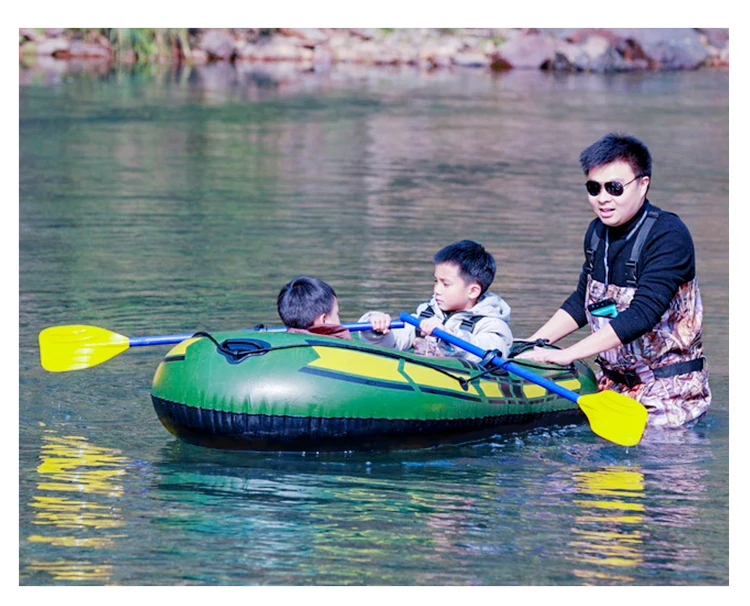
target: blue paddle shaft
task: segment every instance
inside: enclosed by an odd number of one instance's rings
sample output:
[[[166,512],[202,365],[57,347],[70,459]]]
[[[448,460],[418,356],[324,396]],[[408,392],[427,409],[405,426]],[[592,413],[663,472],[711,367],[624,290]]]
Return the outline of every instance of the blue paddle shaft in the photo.
[[[491,360],[493,364],[521,377],[567,399],[577,403],[580,396],[579,394],[565,388],[550,380],[540,376],[528,369],[512,362],[496,354]],[[448,332],[436,328],[431,332],[435,336],[480,358],[484,358],[488,352]],[[420,326],[420,320],[412,315],[402,312],[399,316],[400,320],[416,327]]]
[[[129,347],[148,346],[179,343],[192,337],[194,333],[189,334],[135,337],[129,339]],[[372,329],[371,323],[364,322],[344,324],[342,325],[351,332],[363,331]],[[259,330],[247,329],[249,332],[285,332],[287,327],[273,327],[275,328],[257,329]],[[390,329],[404,328],[404,322],[395,321],[390,324]]]
[[[183,335],[174,335],[152,336],[139,337],[129,338],[129,347],[147,346],[179,343],[192,337],[192,334],[185,334]]]

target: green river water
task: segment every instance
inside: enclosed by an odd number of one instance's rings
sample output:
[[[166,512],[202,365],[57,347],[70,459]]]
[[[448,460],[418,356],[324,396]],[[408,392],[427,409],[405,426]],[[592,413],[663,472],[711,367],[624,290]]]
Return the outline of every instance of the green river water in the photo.
[[[280,82],[257,70],[214,66],[180,73],[81,75],[23,83],[19,95],[19,584],[30,585],[726,585],[729,581],[729,75],[725,72],[560,75],[522,71],[491,75],[475,72],[339,71]],[[694,235],[705,311],[705,347],[715,402],[692,428],[658,432],[629,450],[598,439],[586,425],[537,430],[435,449],[384,453],[277,454],[218,451],[182,444],[163,428],[150,403],[150,382],[166,347],[135,348],[95,368],[71,373],[48,373],[40,368],[37,335],[45,326],[91,323],[132,337],[279,324],[274,302],[281,286],[297,274],[312,274],[329,281],[339,293],[342,321],[356,321],[365,310],[411,311],[432,292],[432,254],[446,243],[465,238],[479,240],[495,254],[499,268],[493,288],[513,306],[512,327],[517,338],[530,335],[572,291],[583,259],[581,240],[591,216],[576,159],[583,148],[610,130],[624,130],[644,139],[655,157],[650,201],[681,216]]]

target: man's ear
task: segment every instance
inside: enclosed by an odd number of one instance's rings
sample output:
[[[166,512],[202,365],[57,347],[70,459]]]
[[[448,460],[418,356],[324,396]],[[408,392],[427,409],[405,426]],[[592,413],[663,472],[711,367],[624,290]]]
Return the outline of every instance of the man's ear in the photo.
[[[478,283],[474,282],[469,285],[469,294],[470,298],[474,299],[478,299],[481,294],[482,290],[481,286]]]
[[[322,313],[313,320],[313,322],[312,326],[317,326],[323,324],[325,324],[325,319],[327,315],[326,313]]]
[[[643,176],[640,181],[640,185],[644,192],[647,192],[649,188],[650,184],[650,177],[648,176]]]

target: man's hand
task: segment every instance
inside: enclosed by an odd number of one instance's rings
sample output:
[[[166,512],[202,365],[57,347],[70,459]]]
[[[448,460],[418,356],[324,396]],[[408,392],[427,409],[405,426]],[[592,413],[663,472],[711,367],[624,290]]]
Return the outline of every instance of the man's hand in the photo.
[[[572,363],[576,358],[572,356],[567,349],[551,349],[534,347],[534,349],[521,353],[513,359],[526,359],[538,362],[547,362],[557,364],[562,366],[566,366]]]

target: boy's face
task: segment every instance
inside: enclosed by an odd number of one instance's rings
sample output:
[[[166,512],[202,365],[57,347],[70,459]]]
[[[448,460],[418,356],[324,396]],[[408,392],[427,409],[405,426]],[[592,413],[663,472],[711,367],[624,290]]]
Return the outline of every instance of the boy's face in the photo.
[[[435,265],[433,291],[439,308],[445,312],[451,312],[470,309],[474,306],[481,292],[481,286],[475,282],[466,283],[460,275],[458,265],[451,263],[440,263]]]

